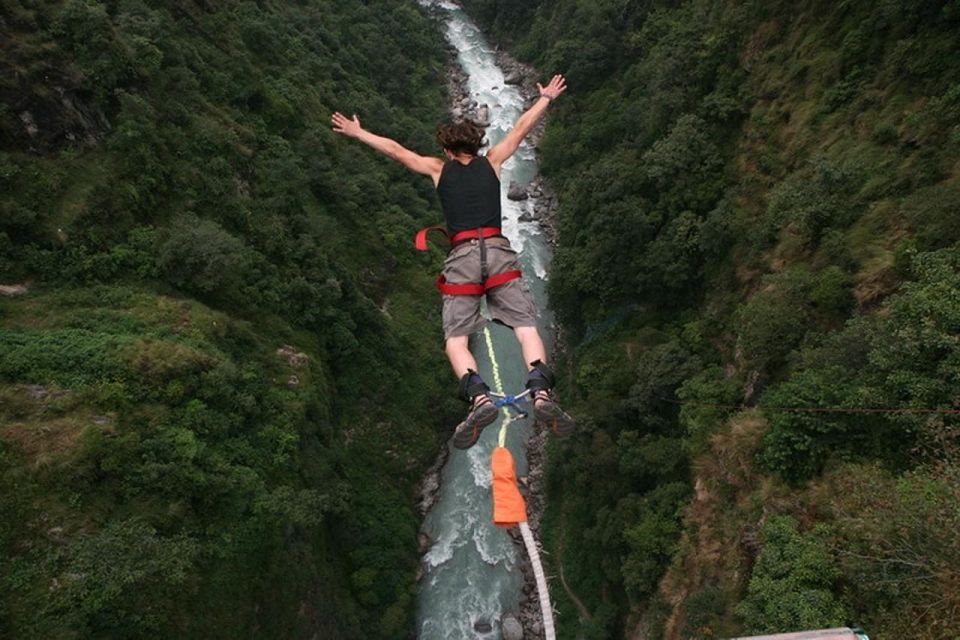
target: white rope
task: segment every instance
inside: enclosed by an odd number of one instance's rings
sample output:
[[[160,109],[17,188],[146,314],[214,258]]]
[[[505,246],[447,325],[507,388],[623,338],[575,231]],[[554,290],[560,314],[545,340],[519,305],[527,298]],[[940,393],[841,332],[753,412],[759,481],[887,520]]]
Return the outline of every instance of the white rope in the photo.
[[[546,580],[540,560],[538,546],[527,522],[520,522],[519,526],[532,567],[536,581],[543,621],[545,640],[555,640],[553,613]]]

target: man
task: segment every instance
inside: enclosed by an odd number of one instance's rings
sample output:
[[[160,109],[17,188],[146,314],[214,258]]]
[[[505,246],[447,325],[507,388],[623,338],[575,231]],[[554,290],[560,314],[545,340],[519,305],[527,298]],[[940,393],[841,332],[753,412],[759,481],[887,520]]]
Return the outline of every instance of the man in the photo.
[[[517,121],[505,138],[483,156],[478,153],[485,144],[482,129],[468,121],[440,126],[436,135],[447,159],[419,155],[396,142],[363,129],[357,115],[349,119],[338,112],[332,115],[333,131],[356,139],[400,162],[411,170],[431,177],[440,198],[452,247],[438,286],[443,293],[443,322],[447,355],[460,384],[460,396],[471,404],[470,412],[455,430],[454,445],[465,450],[475,444],[483,428],[495,420],[498,412],[488,395],[489,388],[476,371],[476,362],[469,349],[469,336],[483,327],[484,321],[480,313],[480,297],[486,296],[489,311],[496,321],[513,328],[529,371],[527,386],[532,392],[536,420],[548,425],[556,435],[566,435],[574,429],[574,422],[553,399],[554,374],[547,366],[544,345],[535,324],[536,313],[529,291],[520,278],[517,256],[501,233],[500,176],[502,166],[514,153],[545,112],[551,102],[567,90],[564,77],[556,74],[545,88],[538,83],[540,98]],[[417,248],[426,249],[426,229],[418,235]]]

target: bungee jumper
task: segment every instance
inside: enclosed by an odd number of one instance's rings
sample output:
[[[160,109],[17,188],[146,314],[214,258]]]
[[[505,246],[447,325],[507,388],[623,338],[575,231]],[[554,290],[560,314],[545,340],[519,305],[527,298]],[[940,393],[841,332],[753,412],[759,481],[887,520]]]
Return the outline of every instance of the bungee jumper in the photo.
[[[459,382],[459,396],[471,405],[467,417],[456,427],[453,442],[457,448],[468,449],[476,443],[483,429],[495,420],[499,412],[489,387],[477,372],[477,364],[469,348],[469,335],[483,328],[486,322],[480,312],[480,300],[485,297],[489,311],[495,321],[513,329],[528,369],[527,388],[532,399],[535,419],[549,428],[557,436],[568,435],[575,427],[575,422],[557,403],[552,392],[556,377],[547,365],[544,344],[536,326],[536,312],[530,292],[523,280],[516,253],[501,232],[501,169],[544,114],[550,103],[566,90],[565,77],[556,74],[545,87],[537,83],[540,97],[516,122],[510,132],[484,155],[479,153],[485,143],[483,129],[469,120],[439,125],[436,136],[446,159],[421,155],[390,139],[364,130],[356,113],[350,119],[337,111],[332,116],[333,131],[358,140],[401,163],[409,169],[432,179],[440,199],[446,226],[422,229],[414,239],[417,250],[426,250],[428,233],[436,232],[447,236],[450,246],[444,269],[436,284],[443,295],[442,317],[447,356]]]

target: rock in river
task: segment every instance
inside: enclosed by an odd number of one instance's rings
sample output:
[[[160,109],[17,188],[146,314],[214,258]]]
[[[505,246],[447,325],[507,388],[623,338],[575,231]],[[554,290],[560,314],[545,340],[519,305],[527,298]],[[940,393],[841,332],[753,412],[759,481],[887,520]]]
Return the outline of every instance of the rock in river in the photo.
[[[484,620],[479,620],[474,623],[474,630],[480,633],[488,633],[492,631],[492,625],[488,621]]]
[[[476,124],[482,128],[486,128],[490,123],[490,110],[488,105],[484,104],[478,108],[476,115]]]
[[[529,196],[525,187],[523,187],[515,181],[511,181],[509,185],[507,196],[510,200],[519,201],[526,200]]]
[[[506,613],[501,619],[501,631],[503,640],[523,640],[523,627],[515,615],[511,613]]]

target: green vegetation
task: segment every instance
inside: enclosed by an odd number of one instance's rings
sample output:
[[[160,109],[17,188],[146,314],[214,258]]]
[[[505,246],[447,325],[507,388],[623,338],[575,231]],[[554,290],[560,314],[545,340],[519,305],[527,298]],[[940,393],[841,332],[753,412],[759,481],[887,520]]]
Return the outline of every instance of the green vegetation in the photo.
[[[145,0],[1,1],[0,12],[0,284],[28,283],[29,293],[0,301],[0,636],[15,638],[267,637],[398,638],[410,635],[416,568],[412,489],[453,417],[427,266],[407,246],[414,230],[437,216],[429,184],[331,134],[327,117],[337,108],[416,148],[430,149],[430,128],[444,113],[442,36],[415,3],[158,3]],[[959,636],[957,415],[915,410],[956,408],[960,390],[960,67],[960,6],[955,2],[677,2],[468,0],[468,9],[542,71],[566,73],[572,89],[554,108],[541,151],[545,169],[560,192],[559,237],[550,295],[568,336],[562,392],[583,425],[571,444],[553,450],[544,538],[591,617],[561,625],[562,637],[707,638],[835,624],[861,623],[877,639]]]
[[[6,638],[290,637],[403,638],[412,626],[417,558],[414,487],[454,419],[430,279],[433,270],[407,246],[415,229],[438,215],[429,186],[388,162],[335,139],[328,122],[333,109],[360,113],[371,126],[418,148],[430,149],[431,128],[445,113],[443,36],[414,3],[221,3],[73,0],[45,3],[4,0],[0,16],[0,284],[29,283],[29,293],[0,300],[0,636]]]
[[[908,412],[917,409],[956,409],[960,386],[957,351],[960,225],[960,70],[950,62],[960,54],[960,6],[953,2],[622,2],[468,0],[467,9],[544,73],[565,72],[572,90],[554,106],[541,150],[545,172],[559,191],[558,246],[550,285],[553,304],[568,333],[563,394],[586,425],[572,445],[553,452],[545,533],[567,580],[594,616],[580,625],[561,625],[561,637],[709,638],[832,624],[862,624],[875,638],[945,638],[960,634],[955,564],[947,559],[956,546],[935,532],[956,529],[956,415]],[[783,408],[841,408],[854,413],[787,411]],[[908,410],[902,413],[855,413],[874,408]],[[576,610],[560,596],[564,613]]]
[[[832,628],[842,626],[848,615],[837,602],[832,592],[840,574],[824,544],[817,539],[818,532],[806,535],[798,533],[796,521],[789,517],[773,516],[764,526],[762,551],[757,559],[745,598],[738,608],[738,613],[745,619],[747,630],[757,634],[773,632],[788,628],[799,629]]]

